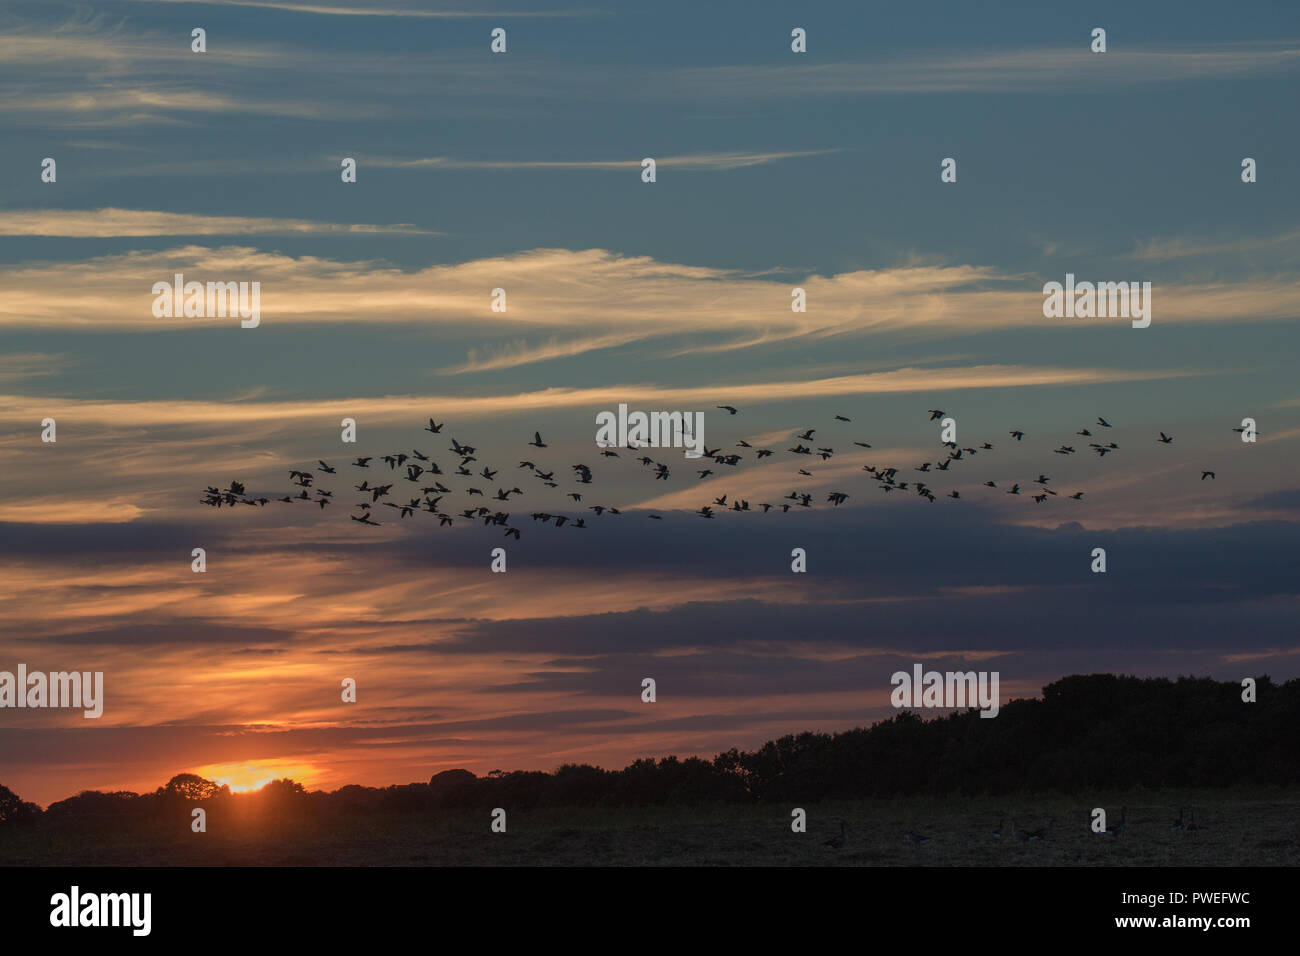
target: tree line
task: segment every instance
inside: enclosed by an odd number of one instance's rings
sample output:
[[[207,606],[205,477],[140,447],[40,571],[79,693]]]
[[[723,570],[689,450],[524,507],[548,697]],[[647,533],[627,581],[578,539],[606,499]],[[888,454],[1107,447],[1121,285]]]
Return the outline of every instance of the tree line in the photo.
[[[731,749],[709,760],[697,757],[643,758],[618,771],[584,764],[566,764],[553,771],[494,771],[481,778],[466,770],[447,770],[426,782],[377,788],[350,785],[331,792],[312,791],[289,779],[277,780],[252,793],[239,793],[193,774],[179,774],[152,793],[85,791],[42,810],[0,785],[0,826],[183,814],[199,804],[212,813],[357,815],[379,812],[587,806],[635,806],[768,801],[797,802],[875,797],[989,795],[1042,791],[1074,792],[1141,787],[1214,789],[1240,785],[1289,786],[1300,782],[1300,678],[1276,685],[1267,676],[1256,678],[1256,701],[1244,702],[1242,685],[1205,678],[1144,678],[1099,674],[1065,677],[1045,687],[1041,698],[1010,700],[995,719],[981,719],[975,708],[927,720],[907,710],[871,726],[835,733],[806,732],[774,739],[752,751]]]

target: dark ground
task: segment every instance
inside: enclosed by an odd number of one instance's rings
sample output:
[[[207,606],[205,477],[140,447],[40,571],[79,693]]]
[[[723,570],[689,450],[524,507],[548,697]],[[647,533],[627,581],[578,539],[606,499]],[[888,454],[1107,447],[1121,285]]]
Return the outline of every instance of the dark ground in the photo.
[[[191,833],[187,821],[119,820],[50,822],[0,832],[0,865],[387,866],[579,865],[584,866],[819,866],[1300,866],[1300,792],[1279,790],[1243,793],[1140,791],[1087,800],[1055,795],[1009,798],[915,798],[807,805],[808,833],[791,832],[790,806],[721,805],[682,807],[548,809],[508,813],[507,834],[491,833],[488,812],[427,814],[408,812],[349,817],[210,819],[207,833]],[[1127,828],[1121,837],[1096,835],[1088,829],[1091,806],[1104,806],[1113,825],[1123,805],[1128,806]],[[1178,806],[1194,806],[1198,833],[1171,830]],[[1023,829],[1049,828],[1045,839],[1024,843],[1009,836],[1012,816]],[[821,845],[838,831],[840,818],[848,824],[847,843],[839,850]],[[907,839],[909,829],[931,838],[919,846]],[[1006,822],[1000,840],[992,835],[1005,811]]]

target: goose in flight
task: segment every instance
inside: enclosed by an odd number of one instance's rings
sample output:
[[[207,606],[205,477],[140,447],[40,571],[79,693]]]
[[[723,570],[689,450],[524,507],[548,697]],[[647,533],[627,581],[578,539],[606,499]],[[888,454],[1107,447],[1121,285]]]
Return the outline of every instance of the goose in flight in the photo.
[[[1103,418],[1098,416],[1097,424],[1104,427],[1112,427],[1110,423]]]
[[[1217,480],[1215,472],[1211,471],[1201,471],[1201,480],[1204,481],[1208,477]]]
[[[1084,492],[1080,491],[1068,496],[1072,499],[1077,500],[1081,500],[1084,495]]]
[[[372,457],[358,457],[353,461],[354,466],[363,468],[368,467],[368,464]]]
[[[1025,433],[1019,430],[1014,430],[1008,433],[1018,441],[1022,439]]]
[[[837,414],[834,416],[834,420],[846,422],[851,422],[850,418]]]
[[[540,448],[548,447],[542,440],[539,432],[535,431],[534,440],[527,444]]]
[[[330,466],[323,461],[318,459],[318,463],[320,464],[321,468],[324,473],[332,474],[336,474],[336,469]]]
[[[929,412],[930,418],[928,419],[932,421],[939,419],[943,417],[945,413],[941,410],[934,409],[930,409]]]
[[[438,424],[431,417],[429,420],[429,425],[424,428],[434,434],[436,434],[440,432],[444,424]]]
[[[370,520],[370,515],[367,513],[360,517],[353,515],[349,516],[351,519],[360,523],[372,526],[379,526],[379,523]]]
[[[1091,437],[1092,433],[1089,429],[1084,428],[1079,431],[1075,434],[1082,436]]]
[[[1006,492],[1007,494],[1018,495],[1020,492],[1020,485],[1017,483],[1015,483],[1010,490]]]
[[[738,409],[734,407],[727,405],[718,405],[717,408],[728,411],[732,415],[737,414]]]
[[[1173,439],[1165,434],[1162,430],[1160,434],[1159,442],[1167,444],[1172,443]]]

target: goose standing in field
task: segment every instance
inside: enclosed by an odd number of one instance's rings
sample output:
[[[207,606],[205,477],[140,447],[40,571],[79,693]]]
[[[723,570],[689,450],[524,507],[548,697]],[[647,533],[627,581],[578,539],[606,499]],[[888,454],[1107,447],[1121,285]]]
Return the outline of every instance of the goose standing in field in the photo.
[[[1121,808],[1121,816],[1119,822],[1101,831],[1099,835],[1122,836],[1126,827],[1126,821],[1127,807]]]
[[[846,842],[846,825],[844,821],[840,819],[840,833],[823,842],[822,846],[838,849],[842,848]]]
[[[1196,823],[1194,819],[1194,809],[1189,809],[1189,816],[1188,821],[1184,827],[1185,832],[1197,832],[1201,829]]]
[[[993,839],[1001,839],[1005,821],[1005,817],[1000,817],[997,827],[992,832]]]
[[[932,842],[930,837],[920,834],[913,830],[908,830],[907,839],[914,845],[925,845]]]
[[[1017,828],[1014,817],[1011,822],[1012,826],[1011,831],[1014,838],[1021,842],[1041,841],[1046,838],[1047,827],[1029,831]]]

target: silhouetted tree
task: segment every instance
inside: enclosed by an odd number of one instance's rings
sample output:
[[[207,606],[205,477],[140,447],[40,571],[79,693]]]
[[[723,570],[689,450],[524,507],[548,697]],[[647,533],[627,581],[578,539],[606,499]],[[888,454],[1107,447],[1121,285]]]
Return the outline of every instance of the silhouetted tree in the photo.
[[[39,806],[33,803],[23,801],[20,797],[3,785],[0,785],[0,827],[27,825],[35,822],[40,818],[42,812]]]

